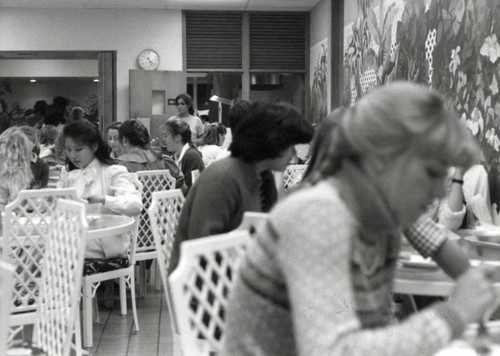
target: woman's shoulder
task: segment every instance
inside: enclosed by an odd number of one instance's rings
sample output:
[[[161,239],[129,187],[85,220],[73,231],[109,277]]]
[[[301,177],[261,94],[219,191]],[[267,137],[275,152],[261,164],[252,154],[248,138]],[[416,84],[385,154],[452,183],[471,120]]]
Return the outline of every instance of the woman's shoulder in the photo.
[[[113,164],[109,165],[109,164],[100,163],[101,166],[104,172],[108,175],[115,176],[113,175],[127,174],[129,173],[126,167],[122,165],[118,164]]]

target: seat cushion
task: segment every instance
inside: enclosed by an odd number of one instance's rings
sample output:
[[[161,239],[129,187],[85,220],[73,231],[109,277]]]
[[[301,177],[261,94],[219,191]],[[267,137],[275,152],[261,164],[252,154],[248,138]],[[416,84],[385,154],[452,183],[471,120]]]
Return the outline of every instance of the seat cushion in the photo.
[[[122,268],[127,268],[130,264],[129,257],[123,258],[98,259],[84,259],[83,276],[99,273],[106,272]]]

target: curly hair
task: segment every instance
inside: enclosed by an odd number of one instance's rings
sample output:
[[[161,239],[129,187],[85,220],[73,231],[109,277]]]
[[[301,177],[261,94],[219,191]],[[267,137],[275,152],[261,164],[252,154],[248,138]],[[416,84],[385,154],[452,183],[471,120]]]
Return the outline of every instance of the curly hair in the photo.
[[[33,177],[31,167],[32,150],[33,146],[31,141],[22,131],[20,127],[11,127],[0,135],[0,162],[3,162],[0,166],[0,181],[4,182],[8,182],[9,196],[14,198],[20,190],[28,188]]]
[[[245,161],[250,163],[279,157],[282,152],[292,145],[303,143],[307,143],[312,139],[314,131],[312,125],[306,121],[298,111],[291,105],[284,103],[257,102],[253,104],[245,118],[239,123],[233,135],[233,140],[229,148],[233,157],[241,157]]]
[[[139,121],[135,119],[130,119],[125,121],[120,125],[119,130],[119,139],[121,143],[122,138],[126,138],[131,145],[147,150],[149,147],[149,142],[150,138],[146,127]]]

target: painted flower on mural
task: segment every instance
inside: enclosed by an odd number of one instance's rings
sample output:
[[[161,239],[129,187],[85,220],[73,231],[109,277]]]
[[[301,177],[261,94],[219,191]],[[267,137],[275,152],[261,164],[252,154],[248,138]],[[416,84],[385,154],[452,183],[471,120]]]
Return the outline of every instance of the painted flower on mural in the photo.
[[[451,59],[451,61],[449,65],[449,69],[455,76],[455,73],[458,67],[461,63],[459,55],[460,49],[461,49],[460,46],[457,46],[457,48],[452,50]]]
[[[495,132],[495,130],[493,127],[486,132],[485,137],[486,138],[488,143],[492,146],[495,151],[499,151],[500,145],[500,141],[498,137]]]
[[[487,37],[484,42],[480,50],[480,54],[489,58],[491,62],[491,63],[495,63],[500,56],[500,46],[498,43],[496,34],[492,34],[492,35]]]

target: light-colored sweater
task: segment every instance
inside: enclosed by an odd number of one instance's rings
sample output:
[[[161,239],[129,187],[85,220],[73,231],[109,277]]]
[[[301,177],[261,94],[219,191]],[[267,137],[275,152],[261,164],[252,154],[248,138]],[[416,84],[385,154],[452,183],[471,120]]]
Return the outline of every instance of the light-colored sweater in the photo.
[[[310,355],[364,355],[377,356],[432,355],[462,331],[463,325],[456,310],[442,303],[415,314],[399,325],[391,316],[390,303],[395,264],[399,251],[400,235],[385,205],[367,180],[355,171],[346,175],[338,174],[336,179],[319,183],[313,187],[297,191],[280,202],[271,213],[267,224],[257,233],[244,258],[229,303],[222,355],[271,355],[275,356]]]

